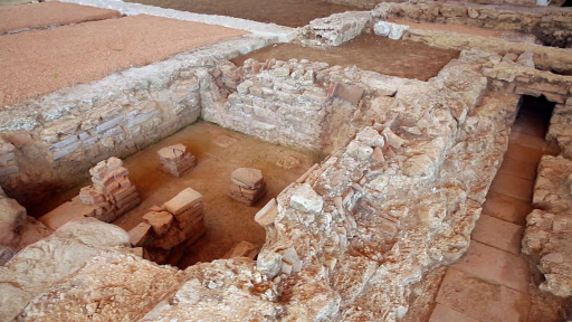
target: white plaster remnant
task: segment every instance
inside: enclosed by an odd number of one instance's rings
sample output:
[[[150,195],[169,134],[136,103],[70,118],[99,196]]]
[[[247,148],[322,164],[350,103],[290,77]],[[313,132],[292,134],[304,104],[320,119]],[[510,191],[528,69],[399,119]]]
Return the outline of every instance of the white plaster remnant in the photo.
[[[394,23],[382,21],[378,21],[374,26],[374,33],[377,35],[387,37],[391,39],[396,40],[401,39],[404,33],[409,29],[409,25],[402,25]]]

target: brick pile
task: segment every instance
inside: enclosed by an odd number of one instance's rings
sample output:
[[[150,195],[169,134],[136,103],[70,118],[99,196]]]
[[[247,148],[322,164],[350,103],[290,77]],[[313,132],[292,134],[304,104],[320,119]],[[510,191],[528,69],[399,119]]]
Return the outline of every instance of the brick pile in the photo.
[[[179,177],[186,171],[192,168],[196,165],[196,161],[194,156],[186,151],[186,147],[182,144],[177,144],[171,146],[165,147],[159,150],[157,153],[160,159],[162,171],[170,174],[175,177]]]
[[[141,202],[135,187],[128,178],[128,170],[124,168],[121,160],[115,157],[112,157],[108,159],[100,162],[88,171],[92,177],[92,185],[81,189],[79,195],[80,199],[83,204],[95,207],[95,212],[90,215],[105,222],[111,222],[118,218],[136,206]]]
[[[197,241],[206,231],[204,224],[204,208],[202,195],[191,188],[187,188],[168,201],[160,207],[152,207],[148,213],[143,216],[143,221],[134,228],[129,231],[132,245],[136,247],[143,247],[143,253],[145,258],[152,260],[158,263],[165,263],[167,260],[177,262],[177,260],[173,260],[173,255],[182,255],[182,250]]]
[[[231,181],[232,181],[228,195],[232,199],[243,203],[249,206],[251,206],[264,196],[266,192],[266,185],[261,171],[257,169],[245,168],[240,168],[232,172],[231,177]]]

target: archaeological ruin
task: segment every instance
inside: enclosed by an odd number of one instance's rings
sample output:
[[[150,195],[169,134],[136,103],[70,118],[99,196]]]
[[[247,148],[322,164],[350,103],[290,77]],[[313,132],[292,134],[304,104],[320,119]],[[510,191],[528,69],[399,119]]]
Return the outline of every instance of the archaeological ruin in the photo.
[[[387,1],[375,0],[0,0],[0,321],[483,321],[564,322],[572,319],[572,12],[570,0]]]

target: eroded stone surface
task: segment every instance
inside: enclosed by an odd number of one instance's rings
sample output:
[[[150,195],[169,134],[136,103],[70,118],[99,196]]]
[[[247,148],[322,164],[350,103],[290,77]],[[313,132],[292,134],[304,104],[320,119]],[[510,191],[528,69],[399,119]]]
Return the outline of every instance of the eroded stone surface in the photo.
[[[141,319],[145,314],[162,301],[171,297],[185,280],[185,274],[174,267],[168,266],[159,266],[138,256],[114,250],[101,253],[85,263],[85,266],[66,279],[52,285],[44,292],[33,299],[26,307],[17,319],[21,321],[81,320],[88,319],[100,321],[131,321]]]
[[[0,313],[0,320],[11,320],[36,296],[46,291],[52,284],[60,281],[74,273],[84,266],[86,262],[101,251],[115,247],[123,247],[129,244],[129,237],[125,231],[115,226],[107,224],[93,218],[86,218],[81,220],[69,222],[56,231],[52,235],[25,248],[15,256],[4,266],[0,268],[0,302],[2,309]]]

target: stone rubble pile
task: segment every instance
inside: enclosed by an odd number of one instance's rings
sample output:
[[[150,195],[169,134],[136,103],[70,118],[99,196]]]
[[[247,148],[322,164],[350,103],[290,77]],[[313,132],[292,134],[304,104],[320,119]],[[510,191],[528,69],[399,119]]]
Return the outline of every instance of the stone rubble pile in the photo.
[[[232,172],[231,177],[231,183],[228,196],[232,199],[250,206],[254,204],[266,194],[266,185],[261,171],[257,169],[247,168],[239,168]]]
[[[520,7],[516,10],[496,5],[482,5],[474,3],[434,2],[411,3],[381,2],[372,12],[373,17],[385,20],[396,18],[411,20],[415,22],[423,22],[473,26],[496,30],[517,31],[535,35],[540,38],[541,42],[553,47],[569,48],[572,44],[572,12],[555,7],[538,7],[535,0],[514,0],[514,1],[530,3],[530,7]]]
[[[166,147],[160,149],[157,153],[161,163],[161,169],[162,171],[170,174],[175,177],[180,177],[183,173],[192,168],[196,165],[196,161],[194,156],[186,151],[186,147],[182,144],[178,144]]]
[[[538,287],[544,291],[550,292],[559,297],[572,297],[572,249],[570,245],[570,236],[572,236],[572,161],[561,156],[554,156],[544,155],[538,167],[538,174],[534,189],[533,204],[539,209],[534,209],[527,217],[527,225],[522,242],[522,252],[530,257],[544,275],[545,281]]]
[[[130,240],[132,245],[136,247],[143,247],[143,257],[154,261],[161,264],[168,260],[177,262],[177,257],[182,256],[182,250],[197,241],[206,231],[204,223],[204,208],[202,195],[191,188],[186,188],[170,200],[166,202],[160,207],[152,207],[148,213],[143,216],[143,221],[129,231]]]
[[[118,218],[136,206],[141,202],[136,189],[129,179],[127,169],[123,167],[123,162],[114,156],[108,159],[100,162],[88,171],[92,177],[92,185],[81,189],[79,195],[81,202],[86,205],[94,207],[94,213],[87,216],[92,216],[105,222],[111,222]]]

